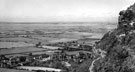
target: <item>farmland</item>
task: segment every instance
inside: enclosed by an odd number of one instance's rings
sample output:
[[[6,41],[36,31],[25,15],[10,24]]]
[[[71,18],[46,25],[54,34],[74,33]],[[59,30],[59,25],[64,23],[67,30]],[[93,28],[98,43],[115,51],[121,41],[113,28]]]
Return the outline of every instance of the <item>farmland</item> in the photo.
[[[91,51],[91,46],[103,36],[106,32],[115,28],[115,24],[101,23],[80,23],[76,24],[70,23],[69,24],[67,23],[63,24],[59,23],[57,24],[0,24],[0,55],[4,55],[9,58],[12,57],[16,59],[17,59],[19,55],[20,59],[23,56],[27,58],[28,57],[32,55],[37,55],[41,56],[43,54],[48,54],[51,59],[44,64],[43,62],[43,65],[44,66],[56,68],[58,67],[52,67],[54,66],[58,63],[56,63],[57,62],[63,65],[63,62],[69,63],[72,65],[71,68],[74,68],[74,65],[76,70],[78,67],[80,63],[82,67],[84,65],[85,61],[91,62],[93,59],[93,57]],[[41,58],[34,60],[35,62],[39,63],[39,65],[36,66],[42,66],[40,63],[42,64],[42,62],[38,62],[38,61],[42,61],[42,58],[40,59]],[[18,64],[10,64],[11,67],[15,65],[16,66],[18,66]],[[30,66],[34,64],[36,64],[30,62]],[[66,67],[65,68],[70,70],[70,68]],[[82,54],[84,57],[84,58],[80,55]],[[72,72],[74,69],[70,71]],[[62,69],[64,68],[59,67]],[[55,61],[53,60],[56,60],[56,62]],[[76,66],[77,64],[77,68]]]
[[[30,46],[34,46],[34,44],[29,44],[21,42],[0,42],[0,48],[7,48],[20,47]]]

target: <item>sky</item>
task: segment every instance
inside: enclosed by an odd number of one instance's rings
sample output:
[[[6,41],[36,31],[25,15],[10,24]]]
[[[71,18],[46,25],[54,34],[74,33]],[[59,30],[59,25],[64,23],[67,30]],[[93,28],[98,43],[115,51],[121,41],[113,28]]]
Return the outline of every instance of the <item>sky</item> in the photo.
[[[0,21],[17,22],[49,22],[66,21],[81,21],[85,22],[90,21],[107,21],[116,19],[118,16],[119,11],[125,9],[134,3],[135,3],[135,0],[0,0]]]

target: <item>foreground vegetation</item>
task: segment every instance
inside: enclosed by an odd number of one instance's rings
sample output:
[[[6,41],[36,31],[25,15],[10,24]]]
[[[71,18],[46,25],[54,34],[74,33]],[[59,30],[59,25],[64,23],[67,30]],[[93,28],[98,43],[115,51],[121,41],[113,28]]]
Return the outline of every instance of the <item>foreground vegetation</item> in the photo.
[[[106,56],[103,58],[102,58],[95,62],[95,65],[93,69],[93,72],[135,72],[135,23],[134,19],[135,15],[135,4],[127,8],[127,10],[123,11],[120,12],[119,21],[117,29],[116,29],[111,32],[109,32],[106,34],[104,36],[100,41],[100,42],[96,44],[96,48],[98,49],[102,49],[102,50],[106,51]]]

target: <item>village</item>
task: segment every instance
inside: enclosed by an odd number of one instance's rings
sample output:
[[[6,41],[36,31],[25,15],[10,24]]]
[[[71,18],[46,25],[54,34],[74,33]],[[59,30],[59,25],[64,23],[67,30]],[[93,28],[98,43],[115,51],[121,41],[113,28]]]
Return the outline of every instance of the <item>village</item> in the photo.
[[[45,52],[42,54],[38,54],[28,53],[28,55],[26,56],[11,56],[7,57],[4,55],[0,55],[0,66],[1,68],[5,68],[21,70],[35,71],[44,72],[68,72],[74,68],[74,67],[78,66],[84,62],[85,61],[89,59],[94,59],[94,55],[92,53],[92,46],[87,45],[83,44],[80,44],[76,41],[73,41],[69,42],[61,42],[53,44],[47,44],[47,46],[46,46],[41,45],[41,42],[40,42],[34,46],[38,47],[36,48],[48,47],[48,46],[52,46],[56,47],[55,46],[59,47],[57,50],[56,48],[54,53],[50,55]]]

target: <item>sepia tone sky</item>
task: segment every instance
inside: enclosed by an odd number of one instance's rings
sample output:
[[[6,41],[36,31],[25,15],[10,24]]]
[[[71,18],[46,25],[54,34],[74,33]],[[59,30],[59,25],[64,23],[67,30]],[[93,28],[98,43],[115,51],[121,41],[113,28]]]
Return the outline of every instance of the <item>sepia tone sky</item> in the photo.
[[[125,9],[129,6],[135,3],[135,0],[0,0],[0,21],[5,21],[22,22],[44,22],[66,21],[100,21],[110,19],[110,20],[114,18],[115,17],[117,17],[120,10]]]

